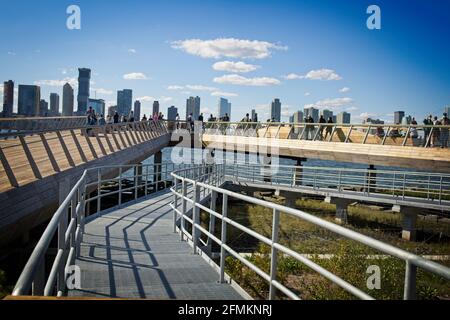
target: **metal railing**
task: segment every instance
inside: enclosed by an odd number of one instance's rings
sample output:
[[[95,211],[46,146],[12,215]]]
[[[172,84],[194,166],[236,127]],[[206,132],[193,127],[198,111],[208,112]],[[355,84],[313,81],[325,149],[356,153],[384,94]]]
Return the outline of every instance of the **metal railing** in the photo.
[[[346,124],[324,123],[280,123],[270,122],[266,123],[256,122],[204,122],[205,134],[218,135],[229,135],[284,139],[290,139],[331,142],[406,146],[425,147],[439,146],[448,147],[450,126],[448,125],[406,125],[384,124]]]
[[[225,174],[228,170],[226,164],[208,166],[194,170],[180,170],[173,173],[174,185],[171,189],[174,199],[172,207],[174,215],[174,228],[179,230],[181,237],[185,236],[192,241],[194,252],[197,252],[201,240],[199,235],[204,235],[220,247],[220,272],[219,279],[221,283],[225,282],[225,260],[228,254],[238,260],[269,283],[269,299],[275,299],[277,289],[290,298],[299,299],[298,295],[277,280],[278,252],[289,256],[313,270],[351,294],[362,299],[373,299],[370,295],[341,278],[325,269],[310,259],[281,244],[279,240],[280,214],[282,212],[322,228],[386,254],[405,261],[404,299],[414,299],[416,295],[416,283],[417,267],[450,280],[450,268],[436,263],[395,247],[299,210],[236,193],[207,182],[213,176],[220,174],[218,181],[225,181]],[[228,217],[228,208],[229,198],[238,199],[255,205],[259,205],[273,210],[272,234],[271,238],[266,237]],[[270,262],[270,273],[264,272],[260,267],[243,257],[227,244],[227,229],[229,225],[271,247]],[[207,213],[210,218],[209,229],[204,228],[199,221],[200,209]],[[199,201],[201,192],[210,195],[211,200],[210,208],[204,205]],[[216,235],[214,228],[216,218],[221,220],[221,229],[220,236]],[[217,212],[215,201],[220,195],[222,199],[222,213]],[[187,202],[193,207],[192,219],[188,213]],[[189,188],[193,188],[192,197],[188,196],[186,192]],[[191,224],[191,233],[185,226],[186,222]]]
[[[450,173],[436,173],[387,170],[324,167],[314,166],[300,166],[278,165],[266,166],[258,164],[238,163],[231,166],[226,166],[226,176],[239,183],[252,183],[276,186],[285,186],[291,188],[296,188],[326,191],[331,193],[354,192],[368,197],[381,196],[406,201],[413,206],[415,202],[437,205],[443,210],[450,210]]]
[[[172,182],[171,172],[180,167],[172,163],[164,163],[162,164],[150,164],[105,166],[86,170],[70,191],[53,216],[33,251],[20,276],[13,291],[12,296],[28,295],[47,296],[55,295],[60,296],[66,294],[67,268],[74,264],[75,258],[80,254],[80,245],[86,219],[89,214],[97,213],[108,208],[101,204],[105,197],[116,195],[118,199],[117,204],[118,206],[170,186]],[[56,236],[57,240],[57,252],[49,270],[46,270],[49,247]],[[115,181],[117,187],[112,190],[108,191],[105,185]],[[125,186],[124,181],[132,181],[132,186]],[[89,207],[94,204],[95,212]],[[90,197],[91,192],[96,194]],[[123,199],[126,194],[127,199]]]
[[[270,286],[269,298],[275,298],[275,293],[278,289],[290,298],[298,299],[297,295],[277,280],[277,272],[278,252],[290,256],[309,267],[345,290],[362,299],[372,299],[366,293],[320,266],[313,261],[280,243],[278,234],[281,212],[285,213],[397,258],[404,260],[406,264],[404,294],[404,299],[413,299],[415,296],[417,267],[450,280],[450,269],[413,254],[298,210],[240,194],[222,188],[223,184],[233,176],[245,177],[249,174],[238,165],[230,164],[176,165],[171,163],[107,166],[86,170],[76,183],[53,216],[25,266],[13,291],[13,295],[62,295],[66,294],[67,268],[73,264],[80,251],[80,245],[87,215],[91,213],[100,213],[109,207],[104,202],[105,197],[117,195],[117,205],[122,205],[129,201],[136,200],[160,189],[170,187],[174,197],[171,206],[173,210],[173,231],[179,230],[181,239],[187,237],[193,242],[194,253],[199,251],[201,242],[211,248],[213,242],[220,246],[220,281],[225,282],[225,259],[227,255],[233,256],[268,282]],[[227,217],[229,197],[265,207],[273,210],[272,236],[270,239]],[[271,247],[270,275],[240,255],[227,244],[227,229],[229,225],[234,227]],[[57,252],[50,269],[46,272],[46,261],[51,242],[57,236]],[[200,222],[200,209],[210,215],[209,228],[204,228]],[[215,232],[215,218],[222,220],[220,237]],[[216,200],[221,195],[223,204],[221,214],[216,209]],[[207,198],[211,199],[209,208],[204,203]],[[206,235],[206,242],[201,239],[201,235]],[[116,204],[108,204],[113,208]],[[95,210],[89,209],[91,204]],[[111,188],[110,183],[116,184]],[[191,225],[190,232],[187,224]]]

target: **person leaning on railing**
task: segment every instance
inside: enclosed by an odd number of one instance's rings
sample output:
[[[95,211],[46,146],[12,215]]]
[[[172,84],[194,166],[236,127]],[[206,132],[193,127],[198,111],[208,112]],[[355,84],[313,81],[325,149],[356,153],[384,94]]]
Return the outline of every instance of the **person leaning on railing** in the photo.
[[[441,148],[446,148],[448,147],[449,137],[449,128],[447,127],[445,128],[441,128],[440,130]],[[445,126],[449,126],[450,125],[450,121],[448,117],[447,113],[444,113],[441,121],[441,125]]]

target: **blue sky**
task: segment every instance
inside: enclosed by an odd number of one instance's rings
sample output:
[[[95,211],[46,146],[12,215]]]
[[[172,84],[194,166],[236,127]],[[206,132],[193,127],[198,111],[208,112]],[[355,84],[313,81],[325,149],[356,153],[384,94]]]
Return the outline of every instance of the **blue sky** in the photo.
[[[133,88],[133,99],[142,99],[144,112],[148,114],[154,99],[159,99],[164,113],[169,105],[176,105],[184,116],[186,97],[198,94],[202,99],[202,112],[216,114],[218,96],[227,96],[232,103],[232,120],[238,120],[255,107],[263,120],[268,117],[269,105],[273,98],[280,98],[283,105],[283,121],[291,113],[309,105],[352,113],[353,122],[360,122],[366,115],[392,121],[392,112],[401,109],[421,119],[426,113],[442,114],[443,107],[450,104],[450,1],[372,1],[358,0],[336,1],[250,1],[187,1],[102,0],[78,1],[47,0],[37,1],[1,1],[0,26],[3,32],[0,44],[0,81],[11,79],[17,84],[40,84],[43,98],[48,100],[50,92],[62,93],[63,82],[76,80],[78,67],[92,68],[92,85],[97,97],[115,105],[117,89]],[[381,10],[381,30],[369,30],[366,26],[367,6],[377,4]],[[68,30],[66,8],[73,3],[81,8],[81,30]]]

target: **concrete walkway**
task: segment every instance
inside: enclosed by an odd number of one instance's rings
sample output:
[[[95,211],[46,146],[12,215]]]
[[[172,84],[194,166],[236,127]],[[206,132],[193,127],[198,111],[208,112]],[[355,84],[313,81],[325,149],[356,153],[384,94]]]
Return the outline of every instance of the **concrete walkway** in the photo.
[[[148,199],[102,214],[86,224],[79,258],[75,261],[81,270],[81,290],[69,290],[69,296],[134,298],[161,299],[221,299],[226,300],[243,298],[230,284],[218,284],[219,275],[201,256],[193,254],[192,248],[185,242],[181,242],[179,234],[173,233],[172,224],[172,211],[169,204],[173,198],[169,190],[165,190],[158,193]]]

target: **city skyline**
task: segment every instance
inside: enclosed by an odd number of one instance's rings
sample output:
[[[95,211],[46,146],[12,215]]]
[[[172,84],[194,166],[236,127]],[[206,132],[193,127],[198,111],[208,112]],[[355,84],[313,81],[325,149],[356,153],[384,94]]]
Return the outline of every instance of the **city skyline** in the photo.
[[[450,82],[448,54],[450,44],[440,40],[448,38],[449,19],[430,19],[420,13],[425,12],[446,18],[450,12],[448,4],[411,3],[410,1],[380,2],[383,23],[381,30],[368,30],[365,25],[367,4],[354,1],[343,3],[320,1],[316,3],[287,1],[282,8],[273,2],[244,1],[239,3],[215,1],[208,5],[198,2],[177,2],[177,9],[159,1],[148,3],[141,1],[135,6],[116,4],[113,9],[106,1],[79,1],[83,19],[81,30],[68,30],[65,26],[65,3],[5,3],[0,18],[9,31],[0,45],[0,65],[2,81],[13,80],[17,89],[19,84],[39,85],[42,97],[48,98],[50,93],[57,92],[61,97],[63,85],[67,82],[78,92],[78,67],[92,69],[89,96],[105,100],[106,107],[116,105],[115,92],[121,88],[133,88],[133,98],[142,102],[142,113],[151,114],[153,101],[160,101],[162,111],[173,105],[177,106],[180,114],[185,114],[185,100],[191,96],[200,96],[202,100],[202,113],[216,115],[218,97],[233,99],[233,120],[239,120],[254,108],[262,120],[270,118],[270,101],[279,97],[283,102],[280,119],[285,122],[295,112],[309,106],[331,110],[336,114],[345,110],[352,114],[352,121],[361,123],[367,117],[393,122],[393,112],[400,109],[420,120],[428,112],[440,116],[445,106],[450,104]],[[253,13],[246,19],[232,23],[227,19],[218,19],[211,25],[207,20],[188,22],[181,28],[171,25],[165,17],[179,18],[190,13],[203,17],[219,14],[221,18],[240,11]],[[130,21],[126,32],[110,23],[119,16]],[[150,23],[145,19],[140,19],[149,9],[162,19]],[[23,16],[23,24],[12,23],[10,16]],[[275,18],[273,23],[260,18],[270,13]],[[29,27],[42,37],[27,36]],[[214,12],[218,5],[223,6],[225,12]],[[13,106],[16,113],[18,105],[18,92]],[[44,21],[37,18],[44,13],[49,17]],[[97,12],[102,12],[102,19],[93,18]],[[181,64],[186,72],[178,73]],[[79,50],[82,46],[90,49]]]

